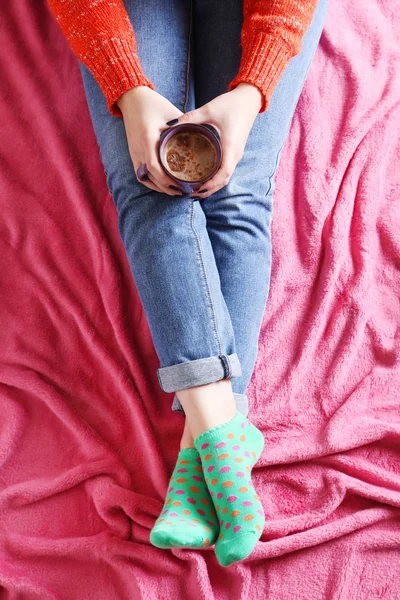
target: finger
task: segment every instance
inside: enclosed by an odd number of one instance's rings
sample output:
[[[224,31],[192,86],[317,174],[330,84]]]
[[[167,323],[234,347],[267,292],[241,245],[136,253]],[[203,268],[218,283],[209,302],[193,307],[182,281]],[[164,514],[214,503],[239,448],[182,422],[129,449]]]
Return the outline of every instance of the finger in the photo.
[[[179,196],[183,195],[181,191],[179,190],[172,190],[168,188],[164,188],[164,186],[159,187],[158,183],[150,172],[149,171],[148,176],[150,180],[159,192],[165,193],[171,196]],[[176,184],[175,187],[177,187]]]
[[[238,160],[234,157],[229,155],[225,158],[224,158],[218,171],[211,179],[207,181],[203,184],[201,189],[207,189],[207,192],[203,193],[195,192],[197,193],[192,194],[192,197],[207,198],[214,193],[227,185],[236,167]]]
[[[167,186],[173,185],[177,188],[176,183],[172,178],[167,175],[162,166],[158,154],[159,139],[154,141],[155,142],[146,143],[147,152],[146,157],[146,163],[148,170],[151,174],[154,182],[158,185],[161,190],[170,195],[176,195],[176,193]]]
[[[159,192],[160,192],[159,188],[152,182],[148,180],[145,181],[141,181],[139,180],[140,183],[145,186],[152,190]]]
[[[192,192],[191,197],[201,198],[205,198],[208,191],[207,187],[203,189]]]
[[[161,189],[155,181],[150,172],[147,173],[147,178],[144,180],[139,179],[137,175],[137,171],[139,167],[142,163],[147,165],[145,160],[139,160],[135,158],[133,162],[134,170],[138,181],[150,189],[160,192],[163,192],[173,196],[177,195],[181,195],[179,192],[168,189],[168,191]]]
[[[156,191],[160,191],[158,187],[150,180],[146,178],[145,180],[142,180],[138,177],[137,172],[138,169],[140,164],[144,164],[144,161],[137,160],[135,159],[136,160],[131,162],[133,162],[134,169],[136,176],[138,182],[152,190]]]

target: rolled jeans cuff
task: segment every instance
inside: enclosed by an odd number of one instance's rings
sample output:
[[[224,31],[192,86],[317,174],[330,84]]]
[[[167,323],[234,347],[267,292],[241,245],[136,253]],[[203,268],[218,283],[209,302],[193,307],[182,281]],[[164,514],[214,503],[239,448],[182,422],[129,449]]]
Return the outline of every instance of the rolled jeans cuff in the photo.
[[[242,375],[241,364],[237,352],[229,355],[222,355],[203,358],[185,362],[157,369],[157,376],[161,389],[165,392],[174,392],[218,381],[224,379],[228,379]]]

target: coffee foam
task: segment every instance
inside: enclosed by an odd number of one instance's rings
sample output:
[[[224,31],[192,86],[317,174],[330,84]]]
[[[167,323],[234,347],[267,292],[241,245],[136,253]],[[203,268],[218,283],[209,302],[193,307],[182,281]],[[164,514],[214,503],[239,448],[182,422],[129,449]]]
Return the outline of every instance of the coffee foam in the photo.
[[[180,179],[187,181],[197,181],[206,178],[214,169],[217,158],[216,148],[204,134],[197,132],[184,132],[173,135],[167,142],[164,149],[164,161],[171,174]]]

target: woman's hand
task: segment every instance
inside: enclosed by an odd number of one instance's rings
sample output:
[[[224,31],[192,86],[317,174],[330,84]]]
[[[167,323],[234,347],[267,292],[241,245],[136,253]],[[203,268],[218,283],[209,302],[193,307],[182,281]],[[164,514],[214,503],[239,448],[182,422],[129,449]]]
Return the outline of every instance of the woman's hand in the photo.
[[[201,107],[192,111],[183,114],[176,124],[186,123],[209,123],[215,127],[219,134],[223,152],[222,162],[219,170],[212,178],[203,184],[201,189],[207,189],[205,193],[198,191],[192,193],[192,197],[207,198],[221,188],[227,185],[238,163],[242,157],[246,143],[254,121],[262,106],[262,95],[256,86],[246,83],[240,83],[236,88],[215,98]]]
[[[182,195],[181,190],[173,191],[167,186],[172,185],[176,186],[176,182],[165,173],[158,158],[159,139],[161,132],[167,128],[166,122],[184,114],[164,97],[147,86],[137,86],[122,94],[117,103],[123,115],[130,155],[136,173],[139,166],[145,163],[148,169],[150,181],[139,181],[150,189],[163,192],[171,196]]]

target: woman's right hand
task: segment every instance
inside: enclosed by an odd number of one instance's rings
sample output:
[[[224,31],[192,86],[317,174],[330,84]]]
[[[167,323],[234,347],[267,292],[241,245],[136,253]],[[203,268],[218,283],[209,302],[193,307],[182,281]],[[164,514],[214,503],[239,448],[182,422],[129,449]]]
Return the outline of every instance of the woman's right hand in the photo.
[[[172,185],[177,187],[175,181],[169,177],[163,169],[158,156],[159,139],[161,132],[167,128],[167,122],[184,114],[164,97],[147,86],[137,86],[122,94],[116,103],[122,112],[130,154],[136,174],[140,165],[145,163],[149,171],[148,176],[150,180],[142,181],[138,179],[142,184],[153,190],[160,191],[172,196],[182,195],[181,191],[172,190],[167,186]]]

